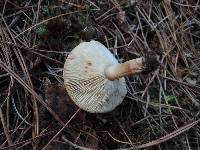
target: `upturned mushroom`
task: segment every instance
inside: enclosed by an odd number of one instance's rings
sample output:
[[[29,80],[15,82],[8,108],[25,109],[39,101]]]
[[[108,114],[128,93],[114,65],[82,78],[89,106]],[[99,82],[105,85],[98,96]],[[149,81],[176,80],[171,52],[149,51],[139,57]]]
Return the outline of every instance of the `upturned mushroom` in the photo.
[[[68,56],[64,65],[63,75],[65,87],[69,95],[76,105],[77,105],[82,109],[89,112],[94,113],[103,113],[111,111],[117,107],[123,100],[127,93],[126,84],[124,76],[146,72],[154,71],[158,67],[158,62],[155,55],[149,53],[144,57],[142,57],[130,60],[121,64],[119,64],[117,60],[107,48],[102,44],[96,41],[92,40],[93,41],[80,43],[79,45],[72,50]]]

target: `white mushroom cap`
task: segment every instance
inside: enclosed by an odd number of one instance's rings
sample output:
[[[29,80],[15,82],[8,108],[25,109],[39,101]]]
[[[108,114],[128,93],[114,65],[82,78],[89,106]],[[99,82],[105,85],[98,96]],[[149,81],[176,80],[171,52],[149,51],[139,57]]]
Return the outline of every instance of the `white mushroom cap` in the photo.
[[[82,109],[92,113],[103,113],[111,111],[119,105],[123,100],[127,92],[126,85],[124,77],[121,77],[118,79],[109,80],[105,75],[105,69],[110,66],[118,64],[118,62],[109,50],[105,46],[100,43],[96,41],[92,41],[90,42],[83,42],[73,49],[66,60],[63,73],[64,83],[67,91],[72,100]]]
[[[159,65],[159,63],[155,54],[151,52],[146,53],[144,57],[133,59],[120,64],[118,62],[109,50],[105,46],[95,40],[90,42],[83,42],[73,49],[66,60],[63,73],[64,83],[68,93],[72,100],[81,108],[92,113],[103,113],[111,111],[119,105],[123,100],[127,92],[124,76],[141,73],[142,72],[147,73],[156,70]]]

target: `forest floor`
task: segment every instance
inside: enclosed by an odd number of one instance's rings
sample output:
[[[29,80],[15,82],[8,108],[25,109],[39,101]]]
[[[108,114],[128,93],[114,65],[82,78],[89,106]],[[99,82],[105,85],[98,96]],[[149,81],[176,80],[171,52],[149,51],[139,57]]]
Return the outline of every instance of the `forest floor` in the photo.
[[[69,0],[0,0],[0,7],[0,120],[0,149],[46,149],[50,150],[63,149],[103,149],[107,150],[116,149],[175,149],[200,149],[200,23],[200,0],[194,0]],[[143,74],[126,77],[128,93],[122,104],[113,111],[105,114],[92,114],[78,109],[67,94],[63,84],[63,79],[62,75],[64,62],[71,50],[81,42],[91,40],[97,40],[106,46],[120,62],[143,56],[149,51],[155,52],[159,57],[160,65],[157,70],[147,75]]]

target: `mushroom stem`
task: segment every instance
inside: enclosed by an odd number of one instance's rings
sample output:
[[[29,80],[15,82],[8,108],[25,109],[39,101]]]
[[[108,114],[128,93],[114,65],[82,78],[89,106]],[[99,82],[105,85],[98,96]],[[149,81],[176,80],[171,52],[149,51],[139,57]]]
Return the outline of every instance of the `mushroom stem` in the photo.
[[[114,80],[122,77],[125,76],[133,74],[136,74],[141,72],[144,71],[145,65],[145,61],[144,57],[140,57],[140,58],[133,59],[125,62],[121,64],[119,64],[111,65],[105,68],[105,76],[110,80]]]

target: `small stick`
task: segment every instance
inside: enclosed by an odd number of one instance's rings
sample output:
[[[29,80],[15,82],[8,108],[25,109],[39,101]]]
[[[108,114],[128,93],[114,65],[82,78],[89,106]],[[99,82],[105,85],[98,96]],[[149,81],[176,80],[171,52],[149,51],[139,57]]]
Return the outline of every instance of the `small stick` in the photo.
[[[123,128],[121,124],[118,120],[117,118],[114,118],[116,122],[117,122],[120,127],[120,129],[121,129],[128,140],[133,147],[134,149],[135,147],[133,143]]]
[[[81,109],[79,108],[72,116],[62,128],[58,131],[48,143],[44,146],[42,150],[45,150],[50,143],[62,132],[71,121]]]
[[[84,150],[91,150],[91,149],[84,147],[78,145],[73,143],[67,139],[66,138],[65,136],[62,136],[62,139],[70,145],[77,149]]]
[[[10,137],[9,132],[6,125],[5,120],[3,116],[3,113],[1,107],[0,108],[0,118],[3,126],[4,132],[6,136],[8,143],[9,146],[13,145],[12,144],[11,138]]]
[[[27,125],[32,126],[29,122],[24,119],[17,109],[17,108],[15,104],[15,100],[13,96],[11,98],[12,102],[12,106],[13,106],[15,112],[19,118],[27,124]]]

